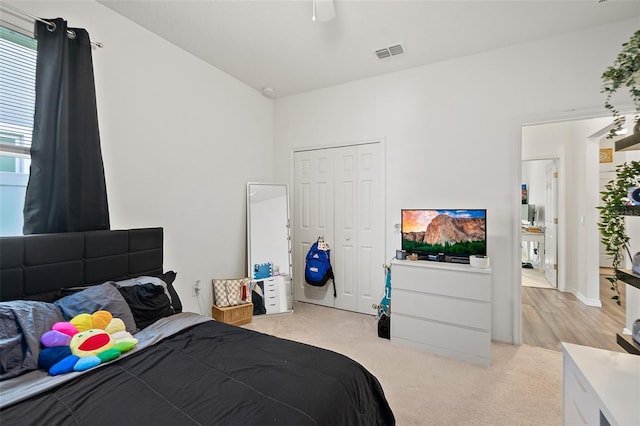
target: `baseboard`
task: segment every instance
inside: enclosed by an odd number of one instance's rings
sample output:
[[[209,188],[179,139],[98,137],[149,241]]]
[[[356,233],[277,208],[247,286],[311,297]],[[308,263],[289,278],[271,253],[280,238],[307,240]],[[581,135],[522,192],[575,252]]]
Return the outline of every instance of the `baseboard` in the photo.
[[[491,337],[492,342],[496,342],[514,345],[514,339],[513,335],[492,334],[492,339]]]
[[[600,299],[594,299],[588,298],[584,296],[579,292],[575,293],[576,298],[584,304],[588,306],[598,307],[602,307],[602,303],[601,303]]]

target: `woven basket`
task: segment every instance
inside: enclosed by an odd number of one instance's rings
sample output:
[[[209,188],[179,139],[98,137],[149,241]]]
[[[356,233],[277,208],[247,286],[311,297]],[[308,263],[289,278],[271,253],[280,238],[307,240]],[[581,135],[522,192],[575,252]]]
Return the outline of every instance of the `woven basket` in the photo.
[[[250,323],[252,321],[253,309],[253,304],[250,303],[240,305],[225,307],[219,307],[215,305],[212,306],[212,316],[215,320],[229,324],[238,326]]]

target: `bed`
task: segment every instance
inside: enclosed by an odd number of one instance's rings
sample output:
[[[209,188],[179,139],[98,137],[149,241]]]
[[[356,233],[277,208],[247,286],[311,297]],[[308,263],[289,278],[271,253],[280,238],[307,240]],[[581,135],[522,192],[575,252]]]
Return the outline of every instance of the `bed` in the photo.
[[[184,312],[173,285],[176,273],[163,271],[163,228],[140,229],[39,235],[0,238],[0,364],[0,422],[4,425],[23,424],[133,424],[178,425],[186,424],[251,425],[277,424],[296,425],[391,425],[396,421],[378,380],[357,362],[334,352],[225,324],[194,313]],[[58,318],[72,322],[83,315],[78,311],[105,310],[120,318],[137,342],[134,348],[90,368],[53,375],[38,366],[46,349],[39,340]]]

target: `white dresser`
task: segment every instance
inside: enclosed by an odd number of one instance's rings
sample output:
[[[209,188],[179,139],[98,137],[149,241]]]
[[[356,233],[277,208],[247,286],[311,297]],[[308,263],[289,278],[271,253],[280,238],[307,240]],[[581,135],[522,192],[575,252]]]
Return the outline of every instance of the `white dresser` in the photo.
[[[562,343],[563,359],[563,425],[640,425],[640,356],[567,343]]]
[[[291,310],[291,284],[290,277],[285,275],[281,275],[263,279],[264,297],[264,301],[266,312],[267,314],[287,312]]]
[[[391,341],[404,343],[446,356],[461,359],[483,365],[490,365],[491,335],[491,300],[492,276],[491,269],[476,269],[467,264],[421,261],[393,260],[391,270]]]

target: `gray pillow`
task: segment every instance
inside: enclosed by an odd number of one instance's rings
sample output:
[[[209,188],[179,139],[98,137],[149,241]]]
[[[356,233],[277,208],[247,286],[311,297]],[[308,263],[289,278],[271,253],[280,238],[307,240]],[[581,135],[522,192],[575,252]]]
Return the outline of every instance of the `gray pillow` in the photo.
[[[54,304],[44,302],[19,300],[0,303],[0,381],[17,376],[28,371],[38,369],[38,358],[40,350],[40,339],[43,334],[51,329],[53,323],[65,321],[60,311]]]
[[[84,313],[91,314],[99,310],[105,310],[110,312],[114,317],[122,319],[128,332],[135,333],[137,329],[132,313],[126,301],[111,281],[102,284],[89,287],[83,290],[64,297],[53,302],[61,311],[66,322],[77,315]]]

